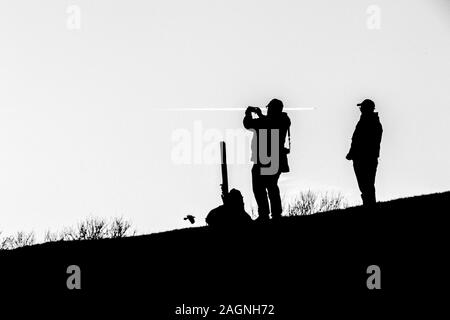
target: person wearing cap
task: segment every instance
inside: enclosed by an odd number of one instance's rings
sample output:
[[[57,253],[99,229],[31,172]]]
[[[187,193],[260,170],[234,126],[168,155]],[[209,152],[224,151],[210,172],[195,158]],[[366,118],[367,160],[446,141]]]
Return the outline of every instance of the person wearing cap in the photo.
[[[379,119],[378,113],[374,112],[375,108],[375,103],[369,99],[365,99],[362,103],[356,104],[360,108],[361,116],[353,134],[350,150],[346,157],[347,160],[352,160],[354,169],[364,206],[369,207],[373,207],[376,203],[375,180],[380,152],[380,145],[382,137],[383,129]]]
[[[282,205],[278,181],[281,173],[289,172],[289,168],[287,156],[291,148],[285,148],[286,137],[290,137],[290,129],[291,122],[287,114],[283,110],[283,101],[276,99],[272,99],[267,106],[267,115],[264,116],[260,108],[250,107],[247,108],[243,122],[244,127],[253,132],[252,147],[252,161],[254,164],[252,168],[252,187],[258,208],[258,222],[264,222],[270,219],[269,214],[270,212],[272,220],[280,220],[282,213]],[[257,118],[252,118],[254,113]],[[269,199],[270,201],[270,210],[269,207]]]

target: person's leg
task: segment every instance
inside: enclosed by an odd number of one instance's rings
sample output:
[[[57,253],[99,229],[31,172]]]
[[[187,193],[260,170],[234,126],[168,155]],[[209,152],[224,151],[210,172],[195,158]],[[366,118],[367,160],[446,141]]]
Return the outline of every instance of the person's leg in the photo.
[[[363,206],[367,201],[365,191],[364,174],[363,165],[361,161],[362,160],[354,160],[353,163],[354,170],[358,186],[361,193],[361,197],[363,202]]]
[[[375,160],[370,160],[370,161],[367,166],[367,192],[369,204],[374,205],[376,204],[376,195],[375,182],[377,169],[378,161],[377,159],[373,159]]]
[[[368,207],[372,206],[376,203],[375,190],[375,178],[377,166],[377,160],[371,159],[365,159],[354,162],[355,172],[357,176],[358,184],[361,192],[361,196],[363,201],[363,205]]]
[[[281,217],[282,211],[282,206],[280,192],[278,185],[278,181],[280,176],[280,173],[277,174],[272,176],[267,176],[268,180],[268,186],[267,186],[269,198],[270,200],[270,204],[272,219],[276,219]]]
[[[261,176],[260,167],[255,164],[252,169],[252,185],[253,191],[258,207],[258,214],[260,219],[269,219],[269,206],[266,189],[264,176]]]

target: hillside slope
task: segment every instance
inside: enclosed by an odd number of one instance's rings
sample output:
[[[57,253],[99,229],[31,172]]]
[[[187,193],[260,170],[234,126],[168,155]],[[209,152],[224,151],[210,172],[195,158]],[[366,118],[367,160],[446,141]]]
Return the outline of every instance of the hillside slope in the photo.
[[[2,289],[9,292],[27,292],[27,296],[38,295],[47,299],[57,298],[71,302],[75,299],[82,306],[100,298],[110,301],[133,301],[137,308],[149,308],[166,318],[182,319],[173,314],[178,305],[261,304],[274,304],[277,308],[277,316],[284,318],[313,309],[318,315],[353,308],[356,304],[370,309],[376,306],[402,308],[399,297],[405,298],[408,304],[434,292],[445,276],[448,264],[445,257],[449,248],[444,244],[445,228],[444,219],[450,204],[450,192],[379,203],[378,210],[370,212],[359,207],[307,216],[284,218],[278,224],[256,225],[241,229],[216,231],[208,228],[193,228],[116,240],[52,243],[23,248],[0,254]],[[71,265],[78,265],[81,270],[82,290],[68,290],[66,284],[68,276],[67,267]],[[368,290],[366,283],[368,276],[367,267],[371,265],[378,265],[381,270],[381,290]],[[328,308],[317,307],[325,302]]]

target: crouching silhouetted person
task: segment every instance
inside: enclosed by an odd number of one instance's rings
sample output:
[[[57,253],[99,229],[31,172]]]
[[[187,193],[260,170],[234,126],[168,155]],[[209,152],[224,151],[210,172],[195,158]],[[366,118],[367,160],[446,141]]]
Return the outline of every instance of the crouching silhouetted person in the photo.
[[[245,128],[253,131],[252,148],[252,160],[254,164],[252,170],[252,185],[253,191],[258,207],[258,217],[257,221],[267,221],[269,218],[269,198],[270,200],[270,211],[273,220],[280,219],[282,212],[282,207],[278,180],[282,172],[289,172],[287,155],[291,148],[285,148],[285,140],[288,133],[291,122],[287,114],[283,110],[283,102],[277,99],[272,99],[267,107],[267,116],[262,115],[260,108],[250,107],[247,108],[243,122]],[[256,118],[253,118],[252,114],[256,114]]]
[[[375,206],[376,202],[375,181],[380,151],[380,146],[383,130],[377,113],[374,112],[375,108],[375,103],[371,100],[367,99],[358,105],[361,112],[361,116],[352,137],[351,149],[347,155],[347,160],[353,160],[353,165],[364,206],[369,207]]]
[[[210,211],[206,218],[206,222],[209,226],[214,227],[221,227],[232,228],[238,226],[242,226],[251,223],[252,221],[251,217],[245,211],[243,198],[240,191],[233,188],[224,198],[224,204]]]

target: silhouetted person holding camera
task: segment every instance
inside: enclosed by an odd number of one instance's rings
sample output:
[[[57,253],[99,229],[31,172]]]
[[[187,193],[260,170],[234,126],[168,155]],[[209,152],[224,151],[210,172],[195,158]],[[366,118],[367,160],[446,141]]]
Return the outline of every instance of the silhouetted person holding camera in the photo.
[[[246,109],[245,116],[243,122],[245,128],[253,131],[252,148],[252,161],[254,164],[252,170],[252,186],[254,194],[258,207],[258,216],[257,221],[263,222],[269,220],[269,212],[274,220],[281,218],[282,210],[280,191],[278,185],[278,180],[282,172],[289,172],[287,155],[291,149],[284,147],[287,134],[288,134],[291,122],[288,116],[283,110],[283,102],[277,99],[272,99],[267,107],[267,114],[265,117],[260,108],[250,107]],[[257,118],[252,118],[254,113]],[[270,200],[270,211],[269,208],[269,198]]]
[[[364,207],[374,207],[376,203],[375,184],[375,180],[377,169],[380,150],[380,146],[383,130],[378,115],[375,111],[375,103],[371,100],[367,99],[356,106],[360,106],[361,116],[352,137],[352,141],[350,150],[346,157],[349,160],[353,160],[353,165],[361,195]]]
[[[229,193],[225,195],[224,200],[224,204],[210,211],[206,218],[206,222],[209,226],[221,228],[236,227],[248,224],[252,222],[252,220],[245,210],[244,203],[242,195],[240,191],[236,189],[231,189]]]

